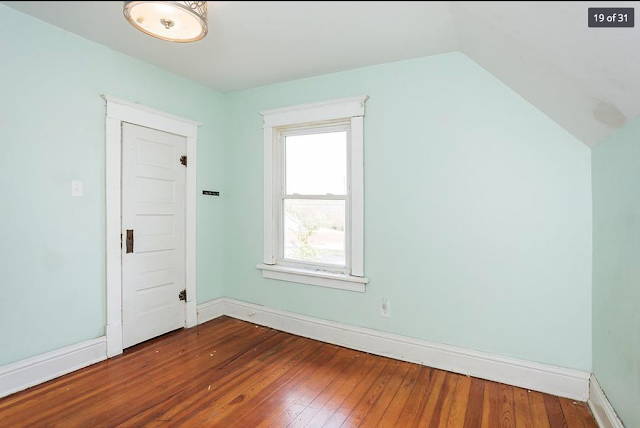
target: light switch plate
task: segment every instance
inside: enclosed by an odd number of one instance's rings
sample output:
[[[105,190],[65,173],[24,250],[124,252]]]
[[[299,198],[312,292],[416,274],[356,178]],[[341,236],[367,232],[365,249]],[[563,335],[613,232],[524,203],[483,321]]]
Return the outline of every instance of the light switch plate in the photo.
[[[75,197],[82,197],[83,195],[83,182],[81,181],[72,181],[71,184],[71,195]]]

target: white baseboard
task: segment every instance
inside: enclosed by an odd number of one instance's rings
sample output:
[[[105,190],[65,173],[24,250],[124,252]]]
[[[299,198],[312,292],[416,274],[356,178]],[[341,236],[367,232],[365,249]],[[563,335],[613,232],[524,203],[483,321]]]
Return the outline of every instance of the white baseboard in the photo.
[[[589,397],[589,373],[576,370],[498,356],[458,347],[435,343],[370,329],[352,326],[310,317],[226,298],[220,298],[206,304],[198,306],[198,319],[199,323],[224,315],[295,334],[301,336],[374,354],[516,386],[586,402]]]
[[[116,323],[106,325],[107,352],[107,357],[110,358],[119,355],[123,353],[123,340],[122,325],[121,321]]]
[[[370,353],[534,390],[582,401],[589,399],[589,373],[570,369],[498,356],[463,348],[435,343],[370,329],[332,322],[226,298],[222,298],[197,306],[197,319],[200,324],[223,315],[270,327],[301,336]],[[0,398],[106,359],[107,355],[107,337],[101,337],[25,360],[0,367]],[[624,428],[595,380],[592,377],[590,406],[602,428]]]
[[[0,367],[0,397],[6,396],[90,365],[103,360],[107,359],[107,347],[105,336],[80,343],[56,350],[45,354]]]
[[[595,376],[591,374],[590,387],[590,396],[588,402],[597,423],[600,428],[624,428],[622,423],[598,382]]]
[[[225,315],[223,306],[225,301],[229,299],[219,298],[203,304],[197,306],[197,323],[200,324],[219,317]]]
[[[185,327],[188,328],[194,327],[198,324],[197,317],[197,305],[195,300],[191,300],[186,302],[185,313]]]

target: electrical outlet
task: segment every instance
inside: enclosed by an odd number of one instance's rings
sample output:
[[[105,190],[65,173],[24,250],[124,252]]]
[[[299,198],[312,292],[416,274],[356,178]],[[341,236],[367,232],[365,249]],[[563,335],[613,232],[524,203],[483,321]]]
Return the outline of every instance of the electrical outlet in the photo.
[[[71,184],[71,195],[75,197],[82,197],[83,195],[83,185],[82,181],[72,181]]]
[[[385,297],[382,299],[381,308],[381,316],[384,317],[390,317],[390,301],[388,300],[389,299]]]

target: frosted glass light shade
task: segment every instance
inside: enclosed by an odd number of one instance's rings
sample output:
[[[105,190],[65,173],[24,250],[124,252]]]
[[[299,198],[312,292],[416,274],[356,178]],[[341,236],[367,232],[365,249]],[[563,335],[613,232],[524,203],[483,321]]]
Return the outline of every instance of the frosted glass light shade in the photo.
[[[200,40],[206,36],[208,30],[207,23],[207,1],[124,1],[124,17],[136,28],[143,32],[159,39],[176,42],[191,42]]]

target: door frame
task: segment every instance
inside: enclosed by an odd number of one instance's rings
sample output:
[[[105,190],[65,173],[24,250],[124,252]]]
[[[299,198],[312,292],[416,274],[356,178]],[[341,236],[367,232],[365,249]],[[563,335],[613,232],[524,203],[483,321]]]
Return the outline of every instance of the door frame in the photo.
[[[121,208],[122,134],[121,127],[124,122],[182,136],[186,138],[188,164],[186,178],[185,202],[186,206],[185,223],[185,269],[187,297],[185,313],[185,327],[189,328],[197,325],[196,298],[196,263],[197,257],[196,234],[196,202],[197,190],[196,186],[197,168],[197,130],[202,124],[194,121],[107,95],[101,95],[106,104],[106,272],[107,312],[106,334],[107,342],[107,358],[123,353],[122,312],[122,285]]]

